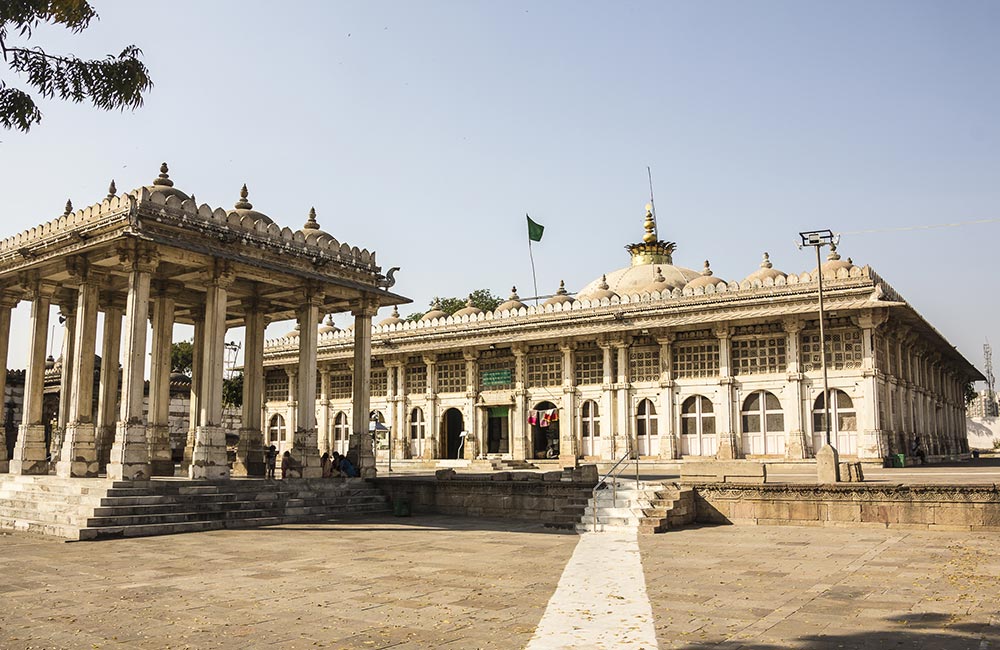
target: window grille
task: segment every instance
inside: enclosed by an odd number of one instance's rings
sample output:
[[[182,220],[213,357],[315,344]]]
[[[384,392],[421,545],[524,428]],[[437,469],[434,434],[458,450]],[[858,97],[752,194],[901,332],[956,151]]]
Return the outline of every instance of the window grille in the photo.
[[[265,397],[266,401],[280,401],[287,402],[289,399],[289,379],[287,373],[283,370],[268,370],[265,381]]]
[[[636,349],[634,348],[630,350],[629,359],[629,379],[633,382],[644,382],[659,381],[660,377],[660,360],[659,349],[655,348],[646,348]]]
[[[861,368],[863,357],[862,334],[860,329],[834,331],[826,333],[827,346],[826,355],[827,368],[833,370],[856,369]],[[804,372],[822,369],[821,346],[818,332],[808,332],[802,334],[802,369]]]
[[[549,353],[529,355],[527,360],[528,387],[558,386],[562,384],[562,353]]]
[[[370,382],[371,387],[370,391],[372,396],[384,397],[387,393],[387,369],[383,368],[378,369],[372,369]]]
[[[673,358],[674,364],[674,375],[678,378],[694,378],[715,377],[719,376],[719,340],[703,340],[703,341],[679,343],[675,345]]]
[[[457,393],[466,391],[466,366],[464,361],[450,361],[448,362],[440,363],[436,365],[437,387],[437,393]]]
[[[787,368],[785,335],[763,338],[735,339],[731,340],[731,355],[732,371],[734,375],[767,374],[784,373]]]
[[[603,352],[600,348],[591,350],[577,351],[575,357],[575,381],[576,385],[599,385],[603,383]]]
[[[427,384],[427,368],[425,364],[421,363],[418,365],[408,365],[405,370],[406,390],[410,394],[425,393]]]
[[[352,398],[352,394],[353,378],[351,373],[345,371],[341,371],[335,374],[331,374],[330,381],[330,399],[348,399]]]

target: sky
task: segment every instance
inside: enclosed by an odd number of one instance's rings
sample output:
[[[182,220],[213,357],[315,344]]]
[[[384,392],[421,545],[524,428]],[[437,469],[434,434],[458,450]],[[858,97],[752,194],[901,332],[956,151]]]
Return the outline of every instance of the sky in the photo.
[[[629,262],[623,245],[640,240],[651,171],[660,238],[677,242],[674,264],[699,270],[708,258],[717,277],[738,281],[756,269],[765,250],[780,271],[800,272],[814,268],[814,251],[797,249],[798,231],[826,228],[841,233],[840,254],[872,267],[974,364],[982,369],[984,341],[1000,345],[1000,308],[992,292],[1000,230],[1000,3],[925,1],[589,2],[385,1],[334,2],[90,0],[101,18],[80,34],[43,26],[30,42],[52,52],[95,58],[137,44],[156,85],[136,112],[102,112],[86,104],[40,100],[44,120],[27,134],[0,131],[0,237],[58,217],[68,197],[80,208],[102,199],[112,178],[121,192],[150,183],[166,160],[175,186],[209,205],[231,208],[246,182],[254,208],[297,230],[315,205],[321,226],[343,242],[376,250],[382,269],[400,265],[395,291],[414,299],[401,313],[426,309],[433,296],[461,296],[483,287],[505,298],[514,284],[522,298],[534,294],[524,214],[545,226],[544,238],[533,246],[539,294],[553,294],[562,279],[571,292]],[[25,366],[28,310],[25,302],[14,313],[9,367]],[[0,65],[0,81],[25,88],[22,82]],[[934,230],[913,227],[970,221],[984,222]],[[292,330],[288,322],[270,325],[269,338]],[[59,332],[49,346],[59,353]]]

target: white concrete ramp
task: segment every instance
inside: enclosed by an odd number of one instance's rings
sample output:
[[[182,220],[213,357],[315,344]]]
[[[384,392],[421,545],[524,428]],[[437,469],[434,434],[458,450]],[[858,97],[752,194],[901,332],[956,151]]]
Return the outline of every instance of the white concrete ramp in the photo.
[[[533,637],[526,646],[526,650],[550,650],[575,648],[653,650],[657,648],[651,605],[647,595],[635,529],[582,534],[573,554],[564,571]]]

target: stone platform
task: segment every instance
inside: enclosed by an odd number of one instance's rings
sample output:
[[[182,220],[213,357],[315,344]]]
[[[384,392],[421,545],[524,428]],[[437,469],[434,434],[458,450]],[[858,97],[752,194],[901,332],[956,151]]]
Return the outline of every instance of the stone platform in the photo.
[[[74,540],[89,540],[203,531],[225,528],[246,528],[296,522],[322,521],[337,515],[384,512],[389,509],[385,496],[370,484],[360,479],[291,479],[287,480],[241,479],[218,481],[175,479],[156,479],[145,481],[117,481],[104,478],[84,479],[43,476],[0,475],[0,529],[34,532]]]

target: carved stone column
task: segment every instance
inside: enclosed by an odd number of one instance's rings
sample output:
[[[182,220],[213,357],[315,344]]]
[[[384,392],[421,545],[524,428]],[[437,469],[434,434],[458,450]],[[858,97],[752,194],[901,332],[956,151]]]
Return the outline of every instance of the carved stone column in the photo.
[[[205,329],[205,305],[199,305],[190,310],[194,322],[193,326],[191,380],[191,387],[189,399],[189,410],[188,433],[184,453],[184,458],[181,469],[183,473],[189,473],[195,444],[196,432],[201,416],[201,410],[200,399],[202,391],[202,382],[203,374],[202,370]]]
[[[55,297],[59,304],[61,319],[63,323],[63,352],[61,356],[60,391],[56,426],[52,428],[49,444],[49,455],[54,465],[60,457],[66,427],[69,421],[69,414],[74,373],[73,361],[76,338],[77,293],[75,288],[65,288],[57,293]],[[73,264],[67,264],[72,268]]]
[[[290,451],[293,459],[292,474],[305,478],[316,478],[322,475],[318,450],[316,422],[316,361],[318,340],[319,308],[323,296],[315,291],[309,290],[304,293],[298,312],[299,336],[298,382],[298,396],[297,419]],[[370,356],[370,319],[368,324],[369,350]]]
[[[122,331],[122,322],[125,306],[124,300],[119,296],[110,292],[106,292],[101,295],[101,305],[104,311],[104,317],[101,352],[102,360],[99,389],[96,440],[96,448],[99,464],[99,471],[106,471],[114,438],[118,411],[118,395],[120,379],[120,347]]]
[[[154,296],[153,317],[153,333],[148,404],[148,418],[149,422],[147,434],[150,440],[150,455],[151,471],[154,476],[174,476],[174,464],[170,446],[169,413],[172,337],[174,324],[175,300],[184,285],[164,280],[157,280],[152,283],[152,291]]]
[[[101,277],[89,268],[84,260],[78,260],[73,277],[79,283],[77,292],[76,321],[74,328],[75,341],[71,363],[73,370],[69,394],[63,397],[69,402],[68,420],[59,462],[56,467],[57,474],[62,477],[96,477],[99,472],[99,462],[96,446],[96,432],[93,415],[93,393],[98,304],[98,283]]]
[[[256,298],[244,301],[245,323],[243,396],[241,426],[233,472],[237,476],[264,476],[262,405],[264,387],[264,373],[263,358],[265,331],[268,321],[265,312],[266,305]]]
[[[674,459],[680,457],[679,435],[675,426],[674,401],[674,389],[675,385],[672,376],[672,344],[676,337],[672,331],[660,335],[656,339],[660,346],[660,402],[659,406],[661,415],[659,429],[660,439],[659,458]]]
[[[357,459],[357,466],[363,478],[374,478],[377,473],[371,435],[369,427],[371,370],[371,320],[378,308],[377,302],[361,300],[352,305],[352,314],[355,318],[354,331],[353,405],[352,412],[352,430],[349,446],[349,455]]]
[[[29,358],[25,379],[23,416],[9,469],[11,474],[47,474],[49,469],[45,439],[45,429],[43,421],[43,390],[50,305],[55,286],[41,282],[36,277],[21,282],[27,289],[27,297],[31,302],[31,329],[29,347]]]
[[[885,310],[864,310],[859,319],[859,324],[862,329],[863,357],[862,371],[863,377],[862,385],[863,403],[860,409],[855,405],[857,417],[858,429],[857,453],[859,458],[880,458],[888,453],[889,445],[881,422],[879,422],[878,385],[874,344],[874,334],[877,328],[886,322],[888,315]]]
[[[629,349],[627,340],[613,341],[614,352],[617,356],[617,376],[613,385],[616,398],[615,410],[616,431],[618,442],[616,446],[619,454],[629,453],[631,458],[638,458],[639,454],[636,432],[631,414],[632,410],[630,385],[629,380]]]
[[[3,369],[0,375],[0,408],[6,408],[6,388],[7,370],[11,317],[11,311],[20,301],[20,295],[9,292],[0,292],[0,363]],[[0,423],[0,473],[8,472],[9,468],[8,450],[5,429]]]
[[[617,420],[614,416],[615,398],[613,388],[615,381],[612,357],[613,349],[609,341],[599,341],[598,345],[602,352],[603,363],[602,380],[602,390],[600,408],[600,416],[603,421],[601,428],[604,432],[601,441],[602,447],[599,453],[604,459],[618,460],[625,450],[619,449]]]
[[[331,382],[329,369],[325,367],[318,367],[320,391],[318,402],[318,431],[317,435],[319,451],[320,455],[327,453],[331,453],[333,450],[330,433],[330,388]]]
[[[581,445],[578,439],[580,433],[577,426],[577,399],[575,379],[574,351],[577,345],[572,341],[565,341],[560,344],[560,350],[562,354],[562,389],[561,412],[559,421],[560,445],[559,459],[561,467],[577,467],[580,454]]]
[[[481,417],[476,406],[476,399],[478,395],[478,351],[474,349],[463,349],[463,357],[466,363],[466,430],[468,434],[465,440],[463,453],[465,458],[470,460],[483,457],[486,448],[485,439],[485,431],[481,430],[486,419]]]
[[[409,442],[409,433],[406,425],[407,421],[407,400],[406,367],[405,358],[395,365],[397,375],[396,392],[394,408],[395,412],[394,425],[394,441],[395,445],[394,458],[399,459],[408,458]]]
[[[218,259],[208,276],[206,286],[205,321],[201,362],[200,366],[201,374],[199,402],[200,412],[199,424],[195,432],[195,442],[188,476],[193,479],[228,479],[230,475],[226,444],[226,432],[222,424],[223,408],[222,393],[223,389],[225,342],[228,290],[234,280],[234,276],[226,263]]]
[[[787,413],[788,438],[786,448],[786,459],[802,459],[810,456],[811,443],[806,436],[805,418],[809,417],[812,410],[808,400],[803,400],[803,375],[800,368],[800,333],[804,326],[803,319],[789,318],[783,321],[783,327],[786,337],[787,364],[786,368],[787,386],[786,390],[791,393],[791,402],[795,407]]]
[[[426,369],[426,391],[425,398],[427,402],[427,416],[425,428],[425,436],[423,454],[423,459],[433,459],[439,457],[440,441],[440,424],[438,420],[438,401],[437,390],[436,357],[432,354],[422,356]]]
[[[288,376],[288,400],[286,404],[286,430],[281,437],[285,441],[290,441],[297,427],[298,399],[299,386],[298,383],[298,375],[299,371],[297,366],[283,368]],[[283,445],[278,445],[284,449],[288,449],[291,443]]]
[[[511,457],[516,460],[522,459],[530,462],[533,458],[533,445],[528,439],[530,431],[527,425],[528,410],[526,384],[526,351],[523,344],[518,343],[512,346],[512,352],[515,359],[512,419],[512,434]]]
[[[740,446],[737,440],[737,431],[734,421],[733,413],[734,407],[734,384],[731,369],[730,354],[731,356],[729,328],[727,324],[720,324],[713,332],[719,341],[720,375],[719,381],[721,388],[723,407],[716,422],[719,426],[719,444],[717,458],[722,459],[734,459],[740,457]],[[739,405],[735,405],[738,410]]]
[[[148,440],[143,408],[147,325],[151,276],[158,263],[155,253],[138,245],[134,248],[122,249],[121,254],[122,262],[130,271],[126,308],[120,416],[107,470],[108,478],[119,480],[147,480],[151,475]]]

